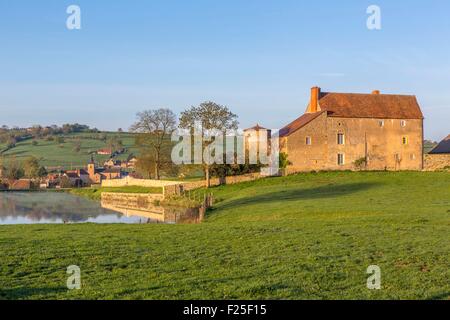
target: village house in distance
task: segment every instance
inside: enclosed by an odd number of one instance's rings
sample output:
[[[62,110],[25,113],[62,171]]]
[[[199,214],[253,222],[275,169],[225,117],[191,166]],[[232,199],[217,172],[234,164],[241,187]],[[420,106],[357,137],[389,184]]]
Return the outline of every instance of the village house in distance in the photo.
[[[319,87],[313,87],[311,91],[310,102],[304,114],[280,130],[280,151],[286,153],[290,162],[289,172],[315,171],[322,170],[355,170],[358,165],[361,169],[370,170],[423,170],[423,115],[415,96],[382,94],[378,91],[374,91],[370,94],[340,93],[322,92]]]
[[[129,170],[134,169],[137,162],[137,158],[133,156],[125,161],[116,160],[112,158],[106,161],[102,167],[97,166],[92,156],[90,161],[87,166],[87,169],[79,169],[63,171],[59,173],[50,173],[40,185],[41,188],[57,188],[61,186],[61,182],[63,178],[67,179],[71,187],[86,187],[95,184],[100,184],[105,180],[121,179],[129,175]]]

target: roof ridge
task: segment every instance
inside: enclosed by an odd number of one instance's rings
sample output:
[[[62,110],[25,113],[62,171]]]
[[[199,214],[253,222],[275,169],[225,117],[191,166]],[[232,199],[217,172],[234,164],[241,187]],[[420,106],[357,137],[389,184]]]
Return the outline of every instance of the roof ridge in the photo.
[[[376,94],[370,93],[366,93],[348,92],[327,92],[322,91],[321,94],[321,95],[330,94],[339,94],[346,95],[344,94],[351,95],[349,94],[354,95],[375,96],[393,96],[412,97],[417,97],[416,95],[410,94],[402,94],[384,93]]]

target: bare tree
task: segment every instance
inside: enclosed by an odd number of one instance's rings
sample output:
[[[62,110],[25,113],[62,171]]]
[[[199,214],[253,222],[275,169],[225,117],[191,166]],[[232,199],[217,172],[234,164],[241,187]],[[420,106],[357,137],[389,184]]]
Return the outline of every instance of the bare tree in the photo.
[[[170,109],[160,108],[161,109],[149,110],[137,113],[137,120],[131,127],[129,131],[142,134],[136,139],[136,144],[143,149],[150,149],[151,154],[150,156],[154,163],[155,178],[159,180],[161,175],[161,170],[164,164],[164,156],[165,148],[170,141],[170,136],[176,128],[176,116]],[[145,155],[142,155],[141,160],[149,157]]]
[[[192,106],[191,108],[181,113],[180,122],[180,128],[194,130],[194,129],[198,123],[201,127],[202,143],[202,147],[208,146],[211,142],[208,137],[204,134],[209,131],[218,131],[225,134],[228,130],[236,130],[238,127],[237,115],[231,112],[228,107],[209,101],[206,102],[202,103],[197,107]],[[204,161],[203,165],[207,182],[207,186],[210,187],[210,165]]]

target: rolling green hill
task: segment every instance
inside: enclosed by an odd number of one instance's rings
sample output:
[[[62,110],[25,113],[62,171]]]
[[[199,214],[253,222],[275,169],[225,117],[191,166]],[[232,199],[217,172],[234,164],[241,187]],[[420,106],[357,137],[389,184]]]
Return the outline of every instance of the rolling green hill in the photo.
[[[48,167],[62,167],[65,169],[85,167],[90,160],[92,152],[107,147],[107,143],[103,140],[99,139],[97,134],[89,133],[73,133],[71,134],[61,135],[55,136],[55,141],[49,141],[45,138],[36,140],[37,145],[33,145],[33,140],[29,139],[24,141],[18,142],[15,147],[3,152],[1,155],[6,163],[10,158],[14,157],[19,161],[26,159],[28,157],[33,156],[39,159],[41,165]],[[118,156],[117,159],[124,160],[132,153],[137,155],[138,151],[134,144],[134,134],[128,133],[120,133],[111,132],[105,133],[107,138],[117,137],[121,140],[126,151],[124,154]],[[110,157],[106,155],[93,155],[96,162],[102,163]],[[75,145],[76,141],[80,141],[81,147],[79,153],[75,149]],[[58,137],[62,137],[65,141],[60,144],[57,140]],[[1,145],[0,150],[5,150],[7,146]]]

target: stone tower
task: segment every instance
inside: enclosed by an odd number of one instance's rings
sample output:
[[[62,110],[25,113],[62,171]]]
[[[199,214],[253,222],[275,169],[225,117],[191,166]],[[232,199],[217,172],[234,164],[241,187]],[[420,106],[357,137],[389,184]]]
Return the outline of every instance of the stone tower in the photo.
[[[95,172],[96,167],[95,169],[95,164],[93,156],[91,156],[91,160],[87,167],[88,173],[91,180],[95,179],[94,178]]]

